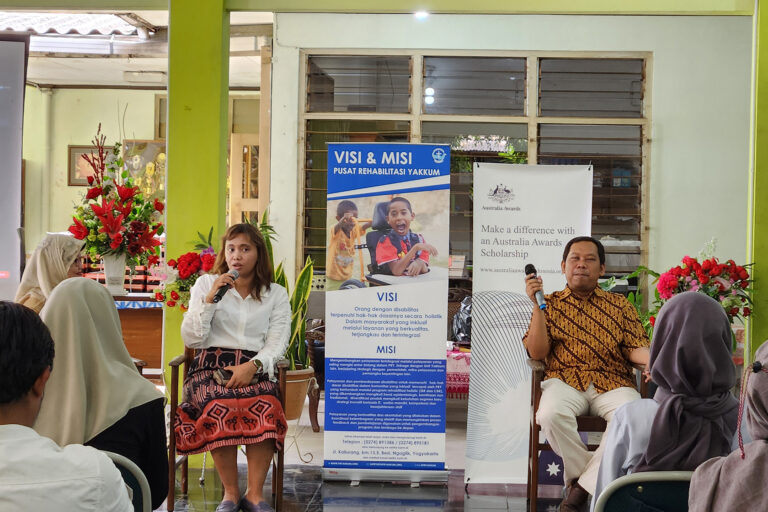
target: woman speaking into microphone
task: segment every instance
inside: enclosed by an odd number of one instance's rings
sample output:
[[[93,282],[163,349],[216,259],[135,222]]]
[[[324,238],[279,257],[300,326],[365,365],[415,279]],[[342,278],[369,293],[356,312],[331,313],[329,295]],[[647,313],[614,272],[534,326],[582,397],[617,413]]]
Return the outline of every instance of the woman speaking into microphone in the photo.
[[[192,287],[189,310],[185,313],[181,328],[181,335],[187,347],[198,349],[183,386],[185,400],[180,406],[174,427],[177,438],[177,449],[182,455],[211,451],[216,467],[224,488],[224,496],[216,512],[257,511],[273,511],[263,498],[262,491],[273,452],[283,443],[286,430],[286,420],[278,398],[278,385],[274,377],[274,363],[284,355],[290,332],[291,310],[286,289],[271,281],[273,274],[264,239],[258,230],[250,224],[236,224],[227,229],[211,274],[201,276]],[[245,445],[248,470],[248,488],[241,500],[237,472],[237,445]],[[213,301],[221,288],[227,289],[218,301]]]

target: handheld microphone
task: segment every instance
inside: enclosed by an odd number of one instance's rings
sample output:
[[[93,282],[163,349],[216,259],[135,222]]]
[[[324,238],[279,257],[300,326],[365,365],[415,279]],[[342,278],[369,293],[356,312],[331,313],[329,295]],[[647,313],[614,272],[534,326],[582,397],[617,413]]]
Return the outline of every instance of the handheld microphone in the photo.
[[[546,304],[542,290],[540,290],[535,293],[535,298],[537,303],[540,310],[544,310],[546,308]],[[532,274],[536,277],[537,272],[533,264],[526,264],[524,271],[526,275]]]
[[[218,289],[216,293],[213,298],[213,303],[218,303],[222,299],[225,294],[232,286],[231,284],[226,284]],[[239,273],[236,269],[232,269],[227,273],[233,276],[233,279],[237,279],[239,277]]]

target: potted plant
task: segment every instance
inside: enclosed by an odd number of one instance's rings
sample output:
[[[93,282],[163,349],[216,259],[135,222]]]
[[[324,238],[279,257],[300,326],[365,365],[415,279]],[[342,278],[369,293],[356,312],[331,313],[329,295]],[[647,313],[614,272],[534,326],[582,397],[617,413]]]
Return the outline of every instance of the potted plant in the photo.
[[[313,262],[309,256],[306,260],[304,266],[298,273],[296,280],[291,290],[282,262],[275,268],[274,263],[272,242],[277,235],[273,227],[269,224],[268,213],[266,209],[258,226],[265,240],[268,252],[274,271],[273,281],[286,289],[290,298],[291,310],[291,332],[288,345],[284,356],[289,362],[289,370],[287,374],[287,381],[285,403],[286,420],[296,419],[300,417],[304,402],[304,398],[309,391],[316,392],[318,387],[314,374],[314,369],[310,366],[309,355],[304,340],[305,336],[307,303],[311,289],[311,284],[313,272]]]

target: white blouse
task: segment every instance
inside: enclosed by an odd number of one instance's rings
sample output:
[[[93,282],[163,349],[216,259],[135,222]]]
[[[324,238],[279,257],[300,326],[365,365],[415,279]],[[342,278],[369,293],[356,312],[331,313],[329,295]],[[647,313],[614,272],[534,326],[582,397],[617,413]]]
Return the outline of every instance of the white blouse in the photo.
[[[200,277],[192,287],[189,309],[184,315],[181,327],[181,335],[187,347],[199,349],[212,347],[247,350],[259,352],[253,359],[259,359],[272,375],[275,362],[282,357],[288,344],[291,326],[291,309],[286,288],[272,282],[269,290],[262,289],[261,302],[248,295],[244,300],[234,288],[230,288],[218,304],[205,303],[205,299],[218,275],[207,274]]]

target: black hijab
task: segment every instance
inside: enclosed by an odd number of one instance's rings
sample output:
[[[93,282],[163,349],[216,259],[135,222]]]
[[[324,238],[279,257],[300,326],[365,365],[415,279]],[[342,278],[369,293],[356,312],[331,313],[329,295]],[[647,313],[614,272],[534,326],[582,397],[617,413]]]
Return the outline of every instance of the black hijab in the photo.
[[[713,299],[701,293],[685,292],[670,299],[662,308],[655,326],[650,357],[651,377],[659,386],[654,398],[659,404],[648,445],[635,471],[692,470],[707,459],[729,453],[737,422],[738,402],[730,392],[735,383],[735,369],[731,357],[731,329],[723,307]]]

